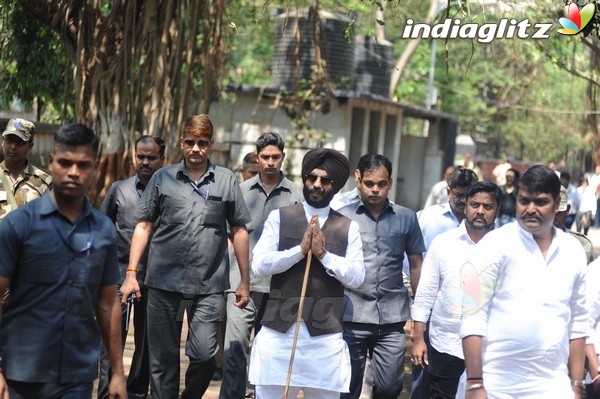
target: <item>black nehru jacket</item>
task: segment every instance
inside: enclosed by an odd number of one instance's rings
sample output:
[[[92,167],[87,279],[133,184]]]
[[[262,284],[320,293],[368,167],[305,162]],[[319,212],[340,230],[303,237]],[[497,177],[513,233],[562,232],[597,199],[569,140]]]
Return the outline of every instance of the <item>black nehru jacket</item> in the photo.
[[[302,318],[311,336],[315,336],[342,332],[342,319],[344,299],[344,287],[338,280],[328,274],[324,266],[314,255],[311,264]],[[305,257],[286,271],[272,276],[270,296],[261,324],[280,332],[285,333],[296,321],[307,257]],[[278,251],[292,248],[300,244],[308,224],[302,203],[280,208],[280,237]],[[348,240],[350,220],[336,211],[330,210],[329,216],[322,228],[327,250],[332,253],[339,256],[345,256]]]

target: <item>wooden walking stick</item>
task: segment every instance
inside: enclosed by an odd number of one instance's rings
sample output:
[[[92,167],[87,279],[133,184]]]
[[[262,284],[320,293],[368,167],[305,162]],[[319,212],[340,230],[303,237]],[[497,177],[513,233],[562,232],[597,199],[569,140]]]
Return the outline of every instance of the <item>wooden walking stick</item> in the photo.
[[[298,312],[295,329],[292,348],[291,351],[291,356],[289,364],[285,388],[284,395],[284,399],[287,399],[291,380],[292,371],[295,353],[299,333],[300,323],[301,323],[305,297],[310,269],[312,258],[312,250],[308,251],[307,258],[304,276],[299,304]]]

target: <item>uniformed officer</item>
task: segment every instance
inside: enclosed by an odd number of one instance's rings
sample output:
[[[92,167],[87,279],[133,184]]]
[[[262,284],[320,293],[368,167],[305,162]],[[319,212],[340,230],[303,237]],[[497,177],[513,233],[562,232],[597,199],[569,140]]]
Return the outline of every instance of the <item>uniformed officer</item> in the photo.
[[[49,174],[29,163],[26,156],[33,149],[35,127],[32,122],[18,118],[10,119],[5,130],[2,135],[3,139],[2,146],[4,161],[0,163],[0,223],[7,214],[18,207],[39,197],[48,190],[52,180]]]

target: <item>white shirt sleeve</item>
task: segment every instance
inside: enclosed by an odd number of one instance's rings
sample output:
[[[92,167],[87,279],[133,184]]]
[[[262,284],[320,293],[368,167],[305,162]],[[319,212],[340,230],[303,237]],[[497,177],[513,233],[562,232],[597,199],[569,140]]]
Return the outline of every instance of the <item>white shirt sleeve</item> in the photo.
[[[253,250],[253,256],[251,268],[255,275],[261,277],[265,277],[284,272],[302,259],[303,255],[299,245],[283,251],[278,251],[280,224],[280,215],[279,210],[274,210],[269,215],[265,223],[262,235]]]
[[[581,251],[582,257],[577,273],[570,302],[571,312],[570,330],[569,340],[592,336],[592,327],[590,323],[590,316],[586,302],[586,274],[587,264],[583,251]]]
[[[440,288],[440,274],[439,263],[437,255],[439,247],[437,244],[439,241],[434,239],[423,261],[419,283],[416,293],[414,303],[412,307],[412,316],[413,320],[424,323],[428,321],[435,301]]]
[[[587,342],[595,345],[600,346],[599,334],[600,330],[600,257],[588,265],[586,281],[586,297],[592,331],[590,337]]]
[[[283,251],[278,250],[280,223],[280,215],[279,210],[274,210],[269,215],[265,223],[262,235],[254,248],[251,268],[255,275],[264,277],[285,272],[304,257],[299,245]],[[340,256],[327,252],[322,261],[327,270],[328,274],[340,281],[343,285],[353,288],[360,286],[364,279],[365,272],[363,260],[362,245],[358,224],[352,220],[349,228],[347,249],[345,257]]]

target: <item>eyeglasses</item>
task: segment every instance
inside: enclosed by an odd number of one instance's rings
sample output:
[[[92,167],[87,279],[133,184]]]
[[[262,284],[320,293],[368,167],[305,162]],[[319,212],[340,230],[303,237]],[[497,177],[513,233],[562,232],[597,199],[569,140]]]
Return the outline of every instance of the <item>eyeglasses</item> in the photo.
[[[385,181],[374,182],[370,181],[362,181],[362,184],[368,188],[372,188],[375,186],[379,187],[380,188],[384,188],[388,186],[389,182]]]
[[[452,195],[454,196],[459,200],[466,198],[466,192],[464,193],[457,193],[449,187],[449,189]]]
[[[19,147],[26,145],[30,141],[25,141],[13,135],[8,135],[3,138],[5,145],[13,145],[13,144]]]
[[[328,186],[330,185],[335,181],[328,177],[318,176],[313,174],[309,174],[307,175],[306,176],[306,181],[310,183],[311,184],[315,184],[318,179],[320,179],[321,185],[324,186]]]
[[[183,144],[188,148],[192,149],[193,147],[197,145],[198,147],[202,149],[207,148],[210,146],[210,141],[204,140],[200,140],[196,141],[187,139],[189,140],[183,140]]]

